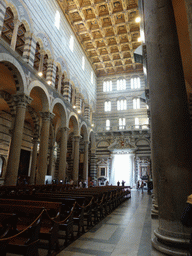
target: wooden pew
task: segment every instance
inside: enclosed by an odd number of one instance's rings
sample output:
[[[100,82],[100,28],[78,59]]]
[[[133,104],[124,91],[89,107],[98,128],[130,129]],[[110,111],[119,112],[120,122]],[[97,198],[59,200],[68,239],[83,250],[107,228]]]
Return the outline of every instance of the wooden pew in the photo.
[[[17,223],[11,224],[11,227],[7,235],[0,239],[1,251],[1,255],[6,255],[6,252],[17,254],[21,254],[27,256],[38,256],[39,237],[42,214],[44,208],[40,207],[33,207],[17,205],[0,204],[0,216],[3,216],[3,213],[7,214],[11,213],[15,213],[17,216]],[[25,230],[19,230],[19,223],[25,224]]]
[[[56,250],[59,250],[59,242],[58,238],[59,226],[60,214],[62,203],[58,202],[38,201],[16,200],[18,199],[0,199],[0,210],[2,204],[6,205],[10,205],[9,204],[13,206],[17,204],[18,205],[26,207],[40,207],[45,209],[42,220],[41,219],[40,239],[47,240],[48,240],[48,253],[49,255],[54,248],[55,245]],[[20,224],[17,228],[20,230],[24,229],[26,225],[24,224],[25,225]]]

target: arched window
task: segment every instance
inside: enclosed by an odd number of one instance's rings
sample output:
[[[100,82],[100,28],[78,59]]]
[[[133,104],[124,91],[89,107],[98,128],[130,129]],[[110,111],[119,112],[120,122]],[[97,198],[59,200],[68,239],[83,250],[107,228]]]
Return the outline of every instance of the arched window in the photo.
[[[125,129],[125,118],[119,118],[119,128],[120,130]]]
[[[135,118],[135,128],[138,129],[139,127],[139,118]]]
[[[122,100],[118,100],[117,103],[117,110],[126,110],[127,108],[127,104],[126,99],[120,99]]]
[[[118,79],[117,82],[117,90],[126,90],[126,80],[124,79]]]
[[[18,29],[17,39],[16,44],[15,51],[16,51],[22,56],[23,54],[25,42],[25,37],[26,29],[24,25],[25,24],[21,24]]]
[[[58,10],[57,9],[55,16],[55,25],[57,28],[58,30],[60,26],[60,14]]]
[[[12,10],[8,7],[6,10],[4,21],[1,37],[9,44],[11,44],[12,37],[14,28],[14,22],[13,24],[14,16]]]
[[[131,79],[131,89],[136,89],[140,88],[140,78],[138,77],[134,77],[132,78]]]
[[[112,81],[104,81],[103,84],[103,92],[107,92],[112,91]]]
[[[140,109],[140,98],[134,98],[133,101],[133,109]]]
[[[106,130],[110,130],[110,120],[106,120]]]
[[[70,38],[69,47],[72,52],[73,52],[74,44],[74,38],[71,34]]]
[[[106,101],[104,105],[104,110],[107,111],[111,111],[111,102],[110,101]]]
[[[84,71],[85,67],[85,58],[86,57],[82,56],[82,68]]]
[[[57,65],[56,70],[55,83],[55,89],[58,89],[59,77],[59,69]]]
[[[38,71],[40,62],[40,46],[38,42],[36,44],[35,56],[34,63],[34,69]]]
[[[43,72],[43,77],[46,78],[48,65],[48,56],[49,55],[45,54],[43,64],[43,69],[42,74]]]

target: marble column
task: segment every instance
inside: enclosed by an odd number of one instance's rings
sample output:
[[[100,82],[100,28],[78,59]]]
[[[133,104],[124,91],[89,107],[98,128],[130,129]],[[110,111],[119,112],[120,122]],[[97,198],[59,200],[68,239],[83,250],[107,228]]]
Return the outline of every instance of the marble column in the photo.
[[[59,72],[59,76],[58,87],[57,89],[60,94],[61,92],[61,88],[62,76],[62,72]]]
[[[45,183],[45,176],[47,173],[47,160],[48,148],[49,136],[50,122],[54,115],[52,113],[48,112],[41,112],[42,122],[41,132],[40,141],[39,159],[37,176],[36,180],[36,184],[39,185],[41,185]]]
[[[22,23],[18,20],[14,20],[13,22],[14,24],[14,28],[11,41],[11,47],[14,51],[16,47],[17,37],[19,27],[21,24]]]
[[[16,185],[17,181],[18,171],[20,159],[20,154],[22,142],[23,133],[25,116],[26,110],[27,105],[31,103],[32,99],[28,96],[23,93],[18,93],[14,96],[14,100],[16,103],[16,113],[14,125],[12,133],[12,137],[10,146],[8,162],[5,177],[4,185]]]
[[[79,167],[79,146],[80,136],[78,135],[74,135],[74,155],[73,170],[73,176],[74,184],[78,184]]]
[[[23,59],[29,64],[33,67],[34,65],[35,54],[36,48],[36,39],[34,34],[30,32],[26,32],[25,35],[25,43],[23,53]]]
[[[65,181],[66,173],[66,162],[67,150],[67,146],[68,132],[69,128],[65,127],[64,127],[62,128],[61,129],[61,138],[60,151],[59,168],[59,180],[61,179]]]
[[[154,247],[158,250],[170,255],[188,255],[184,248],[189,245],[190,231],[183,227],[180,220],[188,195],[192,194],[192,172],[191,168],[192,164],[192,153],[190,120],[189,116],[186,91],[179,46],[172,4],[171,0],[148,0],[144,2],[145,31],[148,67],[147,69],[150,88],[151,111],[152,131],[152,147],[153,151],[152,158],[152,165],[157,176],[158,183],[157,190],[159,213],[159,226],[155,233],[155,238],[152,242]]]
[[[131,154],[130,156],[131,160],[131,166],[132,168],[131,173],[132,171],[131,176],[131,182],[130,186],[132,187],[135,186],[135,154]],[[129,185],[128,183],[127,185]]]
[[[55,86],[56,70],[56,66],[53,59],[48,59],[47,64],[46,80],[46,81],[49,85],[53,87]]]
[[[71,85],[69,81],[67,79],[66,81],[65,79],[64,84],[63,96],[66,101],[71,102]]]
[[[45,53],[44,50],[40,50],[40,60],[39,65],[38,72],[43,72],[43,68],[44,58]]]
[[[48,168],[47,175],[52,175],[53,174],[53,170],[54,158],[54,151],[55,147],[54,146],[55,140],[52,140],[51,143],[50,149],[49,160],[49,164]]]
[[[34,137],[33,142],[33,148],[32,157],[31,170],[29,183],[30,185],[34,185],[35,183],[36,168],[37,164],[37,155],[38,141],[38,137]]]
[[[84,141],[84,158],[83,173],[83,178],[84,182],[86,180],[88,184],[88,149],[89,141]]]

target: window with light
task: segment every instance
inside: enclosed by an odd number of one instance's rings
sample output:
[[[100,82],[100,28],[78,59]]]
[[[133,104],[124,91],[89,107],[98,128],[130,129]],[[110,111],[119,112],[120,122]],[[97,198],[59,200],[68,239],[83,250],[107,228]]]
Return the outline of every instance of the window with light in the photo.
[[[70,38],[69,47],[72,52],[73,52],[74,44],[74,38],[71,34]]]
[[[140,109],[140,98],[134,98],[133,101],[133,109]]]
[[[117,103],[117,108],[118,112],[120,110],[126,110],[127,108],[127,103],[125,99],[120,99],[122,100],[118,100]]]
[[[125,118],[119,118],[119,128],[120,130],[125,129]]]
[[[111,111],[111,102],[110,101],[106,101],[104,107],[104,109],[107,113],[107,111]]]
[[[138,130],[139,126],[139,118],[135,118],[135,128],[137,128]]]
[[[86,57],[82,56],[82,68],[84,71],[85,67],[85,58]]]
[[[93,71],[91,71],[91,82],[93,85]]]
[[[140,78],[138,77],[133,77],[135,78],[131,78],[131,89],[139,89],[140,87]]]
[[[57,9],[55,16],[55,25],[57,28],[58,30],[60,26],[60,14],[58,10]]]
[[[106,120],[106,130],[110,130],[110,120]]]
[[[107,92],[112,91],[112,81],[104,81],[103,84],[103,92]]]
[[[121,79],[117,80],[117,90],[126,90],[126,80],[124,79]]]

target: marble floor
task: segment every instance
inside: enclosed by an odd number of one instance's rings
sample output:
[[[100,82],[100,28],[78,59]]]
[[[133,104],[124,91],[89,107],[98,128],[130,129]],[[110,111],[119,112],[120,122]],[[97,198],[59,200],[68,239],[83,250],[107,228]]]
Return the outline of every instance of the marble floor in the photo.
[[[153,249],[151,245],[151,236],[153,236],[153,229],[158,225],[157,220],[151,220],[151,196],[147,194],[146,190],[142,195],[141,191],[132,190],[132,197],[121,205],[97,225],[83,235],[72,243],[66,248],[56,255],[61,256],[151,256],[162,256],[166,254],[160,253]]]

